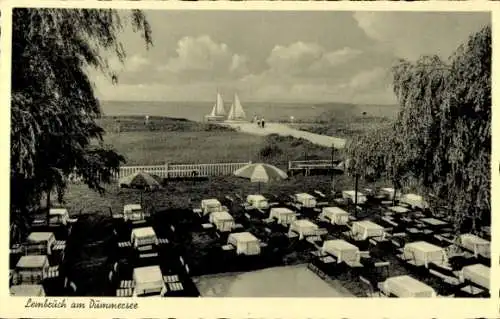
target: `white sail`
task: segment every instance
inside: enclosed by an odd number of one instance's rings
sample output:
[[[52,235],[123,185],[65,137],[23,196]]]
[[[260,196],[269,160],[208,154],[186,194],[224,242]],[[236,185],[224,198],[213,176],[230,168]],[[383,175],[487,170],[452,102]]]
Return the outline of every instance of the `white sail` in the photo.
[[[215,116],[222,116],[226,115],[226,112],[224,108],[224,103],[222,97],[220,93],[217,93],[216,103],[215,103],[213,111]]]
[[[214,105],[210,114],[205,117],[205,118],[213,120],[221,120],[226,115],[226,111],[225,111],[223,99],[220,93],[218,92],[217,94],[216,101]]]
[[[233,103],[232,105],[228,116],[228,120],[238,120],[245,119],[246,115],[241,104],[237,94],[235,92]]]

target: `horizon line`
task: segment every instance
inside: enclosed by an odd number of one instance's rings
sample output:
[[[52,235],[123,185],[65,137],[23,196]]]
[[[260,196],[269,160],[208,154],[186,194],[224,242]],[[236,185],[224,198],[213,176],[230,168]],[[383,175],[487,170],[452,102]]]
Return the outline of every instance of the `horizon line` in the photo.
[[[308,104],[312,103],[317,104],[342,104],[355,105],[378,106],[399,106],[399,103],[362,103],[352,102],[330,101],[308,101],[300,100],[302,101],[282,100],[271,100],[267,101],[263,100],[248,100],[245,102],[254,103],[283,103]],[[158,103],[162,102],[173,103],[213,103],[213,100],[132,100],[121,100],[103,99],[99,99],[99,102],[149,102]]]

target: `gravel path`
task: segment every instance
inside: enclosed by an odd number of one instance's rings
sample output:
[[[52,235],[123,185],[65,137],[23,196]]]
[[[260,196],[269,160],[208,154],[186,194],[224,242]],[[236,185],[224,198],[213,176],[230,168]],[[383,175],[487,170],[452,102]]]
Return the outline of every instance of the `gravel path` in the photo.
[[[346,141],[345,139],[312,133],[295,129],[280,123],[266,123],[264,128],[259,127],[256,123],[240,122],[225,122],[220,125],[226,125],[235,128],[242,132],[251,134],[260,135],[278,134],[284,136],[291,136],[297,138],[304,138],[315,144],[328,147],[333,146],[338,149],[344,148]]]

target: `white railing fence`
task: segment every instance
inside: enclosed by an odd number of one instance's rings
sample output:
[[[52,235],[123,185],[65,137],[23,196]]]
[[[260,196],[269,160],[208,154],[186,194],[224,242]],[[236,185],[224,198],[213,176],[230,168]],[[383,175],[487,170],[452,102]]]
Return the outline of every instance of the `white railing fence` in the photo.
[[[118,179],[132,174],[136,172],[141,171],[164,178],[169,178],[190,177],[197,176],[201,177],[218,176],[223,176],[232,175],[234,171],[246,165],[251,164],[251,162],[238,163],[220,163],[198,164],[170,164],[158,165],[136,166],[126,166],[120,167],[119,173],[115,177]]]

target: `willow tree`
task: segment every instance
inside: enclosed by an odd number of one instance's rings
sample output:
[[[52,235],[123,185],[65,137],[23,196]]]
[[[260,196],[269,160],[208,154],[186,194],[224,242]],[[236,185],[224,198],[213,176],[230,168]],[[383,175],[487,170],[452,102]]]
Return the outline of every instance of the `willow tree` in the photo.
[[[407,169],[418,182],[424,194],[433,194],[449,207],[449,211],[454,217],[457,232],[466,218],[473,222],[470,230],[475,231],[477,221],[491,212],[490,195],[491,114],[491,30],[489,25],[471,36],[465,44],[461,45],[447,61],[443,61],[437,57],[423,57],[414,63],[402,61],[394,67],[394,91],[402,107],[396,123],[399,135],[404,142],[398,154],[408,165]]]
[[[130,11],[128,15],[114,10],[74,9],[34,9],[14,9],[13,14],[12,51],[11,144],[11,218],[15,224],[22,226],[29,211],[37,206],[45,193],[50,203],[50,194],[55,188],[61,201],[66,185],[66,176],[75,171],[91,189],[103,192],[103,183],[108,182],[123,160],[122,156],[102,143],[104,131],[95,121],[101,116],[100,104],[95,95],[92,82],[86,71],[93,68],[103,72],[114,83],[117,79],[106,58],[115,55],[122,63],[126,57],[126,53],[118,35],[125,27],[130,27],[144,38],[146,46],[152,44],[150,27],[143,13],[137,10]]]
[[[354,177],[355,183],[355,204],[357,204],[358,188],[358,181],[360,177],[367,178],[376,179],[381,177],[385,171],[386,161],[386,148],[388,147],[387,138],[393,135],[392,134],[391,130],[383,129],[377,129],[349,140],[346,145],[345,149],[345,153],[348,163],[347,167],[347,172]]]

